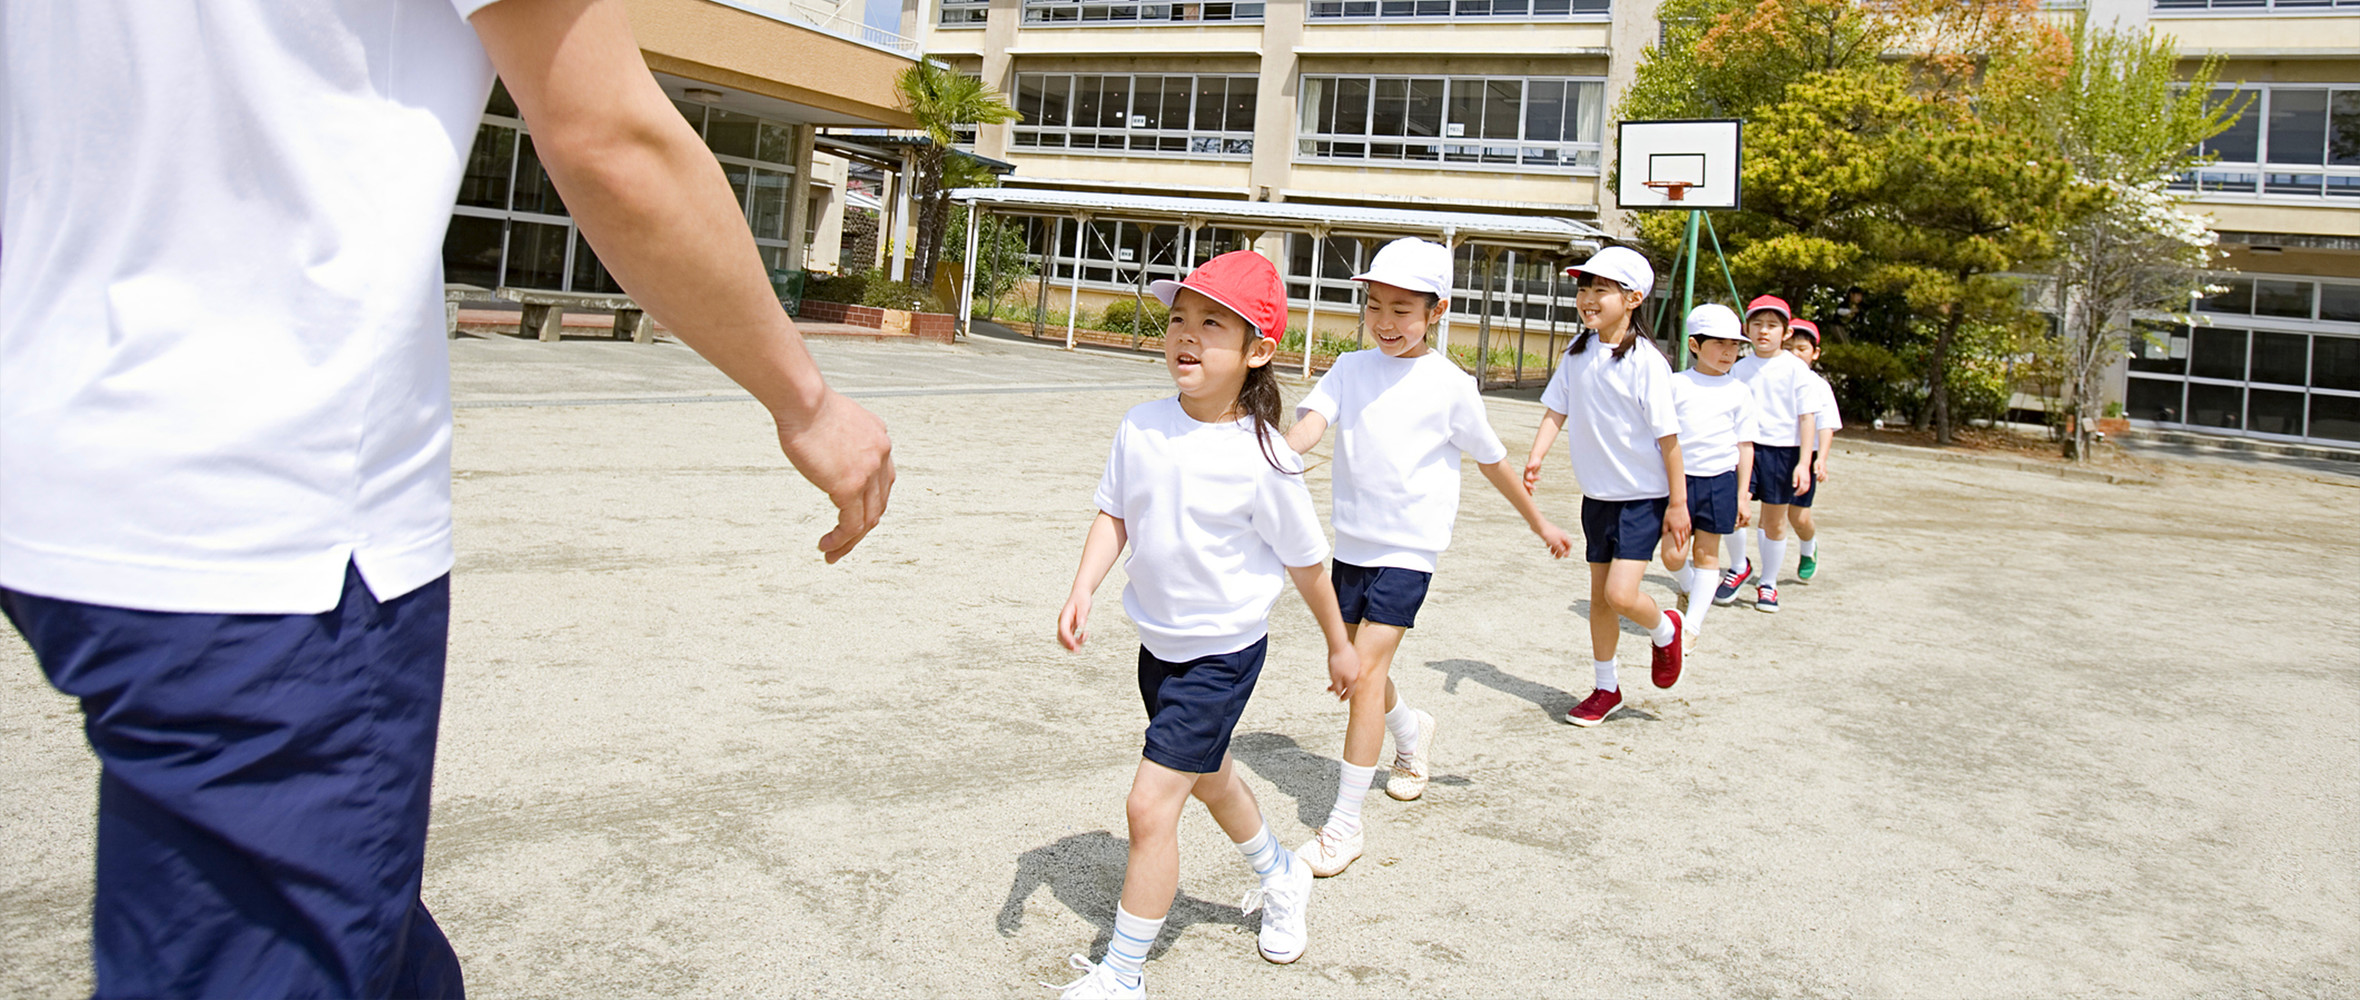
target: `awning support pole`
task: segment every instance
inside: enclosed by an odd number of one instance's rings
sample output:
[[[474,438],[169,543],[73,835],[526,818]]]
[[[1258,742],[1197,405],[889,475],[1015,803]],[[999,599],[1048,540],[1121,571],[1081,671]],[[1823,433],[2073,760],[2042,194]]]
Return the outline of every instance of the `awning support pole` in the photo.
[[[971,336],[973,313],[976,307],[976,284],[978,272],[977,256],[979,244],[979,202],[970,202],[968,206],[964,272],[961,286],[963,299],[958,315],[958,328],[961,336]]]

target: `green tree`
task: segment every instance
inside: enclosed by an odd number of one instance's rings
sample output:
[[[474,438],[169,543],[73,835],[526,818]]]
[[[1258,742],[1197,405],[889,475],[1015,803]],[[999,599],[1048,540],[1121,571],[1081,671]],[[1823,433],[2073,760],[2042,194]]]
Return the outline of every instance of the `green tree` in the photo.
[[[2070,459],[2087,457],[2103,373],[2122,357],[2136,333],[2132,316],[2141,310],[2184,311],[2216,261],[2215,238],[2204,220],[2184,210],[2167,185],[2197,163],[2197,145],[2232,125],[2244,106],[2211,96],[2221,62],[2206,58],[2183,81],[2175,43],[2153,33],[2092,29],[2084,18],[2074,26],[2072,62],[2051,95],[2021,103],[2031,126],[2049,135],[2079,176],[2099,190],[2099,205],[2063,231],[2048,290],[2051,308],[2060,321],[2059,335],[2044,345],[2060,374],[2061,392],[2073,422],[2062,448]]]
[[[2027,116],[2019,107],[2052,88],[2068,54],[2063,35],[2046,21],[2033,0],[1950,3],[1914,0],[1667,0],[1665,40],[1648,51],[1621,111],[1623,117],[1736,117],[1744,119],[1743,210],[1716,216],[1736,277],[1751,288],[1776,289],[1795,299],[1824,301],[1853,286],[1906,301],[1915,318],[1885,331],[1881,347],[1920,363],[1927,397],[1919,419],[1951,441],[1954,354],[1963,347],[2013,343],[2014,336],[1960,337],[1963,329],[2015,330],[2026,322],[2020,297],[2002,276],[2055,253],[2055,232],[2091,202],[2057,151],[2010,127]],[[1677,243],[1680,220],[1674,213],[1643,213],[1636,223],[1644,238],[1660,246]]]
[[[946,172],[960,126],[1007,123],[1021,117],[1000,93],[974,78],[924,58],[897,77],[896,88],[904,106],[930,141],[915,153],[916,177],[911,179],[917,226],[910,273],[913,284],[923,287],[931,285],[947,228]]]

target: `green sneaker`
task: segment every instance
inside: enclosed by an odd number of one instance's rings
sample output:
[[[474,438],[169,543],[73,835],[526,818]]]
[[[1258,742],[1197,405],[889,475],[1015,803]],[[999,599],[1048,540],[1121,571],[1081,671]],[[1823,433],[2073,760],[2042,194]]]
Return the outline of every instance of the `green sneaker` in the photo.
[[[1816,570],[1817,560],[1815,556],[1807,555],[1801,557],[1798,572],[1798,577],[1801,582],[1808,583],[1812,580]]]

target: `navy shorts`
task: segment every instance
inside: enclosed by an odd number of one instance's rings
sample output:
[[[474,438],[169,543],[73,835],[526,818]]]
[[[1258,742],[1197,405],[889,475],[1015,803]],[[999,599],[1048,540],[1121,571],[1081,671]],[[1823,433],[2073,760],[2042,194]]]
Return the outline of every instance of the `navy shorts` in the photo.
[[[1776,446],[1757,444],[1753,448],[1754,458],[1751,487],[1754,498],[1766,505],[1786,505],[1794,502],[1792,477],[1799,460],[1799,449],[1794,446]]]
[[[1811,488],[1806,492],[1796,495],[1790,505],[1801,508],[1811,508],[1822,489],[1823,484],[1819,484],[1814,476],[1811,482]]]
[[[448,576],[380,604],[349,565],[337,608],[315,615],[187,614],[128,610],[0,590],[0,606],[33,650],[52,685],[81,702],[88,742],[101,763],[91,935],[96,997],[173,996],[462,997],[458,958],[419,898],[450,612]]]
[[[1331,577],[1345,624],[1357,624],[1364,621],[1407,629],[1413,628],[1416,614],[1426,596],[1432,573],[1397,567],[1363,567],[1339,561],[1332,563]]]
[[[1235,726],[1251,695],[1263,666],[1267,647],[1267,636],[1240,650],[1176,663],[1160,659],[1142,645],[1137,659],[1140,692],[1150,720],[1145,736],[1143,757],[1158,764],[1184,773],[1201,774],[1217,772],[1229,747]]]
[[[1662,531],[1669,497],[1622,501],[1610,501],[1583,497],[1581,513],[1587,563],[1608,563],[1618,559],[1645,561],[1653,559]]]
[[[1714,476],[1686,476],[1687,506],[1693,531],[1725,536],[1734,533],[1738,505],[1737,472],[1733,469]]]

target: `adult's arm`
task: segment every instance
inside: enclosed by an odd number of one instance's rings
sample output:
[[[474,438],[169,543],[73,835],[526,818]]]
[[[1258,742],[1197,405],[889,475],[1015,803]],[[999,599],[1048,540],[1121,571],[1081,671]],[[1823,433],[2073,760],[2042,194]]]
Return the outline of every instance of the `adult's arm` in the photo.
[[[839,508],[838,523],[818,541],[830,564],[847,554],[883,516],[894,477],[890,441],[880,420],[827,386],[769,284],[741,209],[714,157],[661,91],[644,64],[620,0],[500,0],[477,11],[471,21],[532,133],[536,150],[579,227],[604,264],[641,307],[770,409],[785,457]]]

